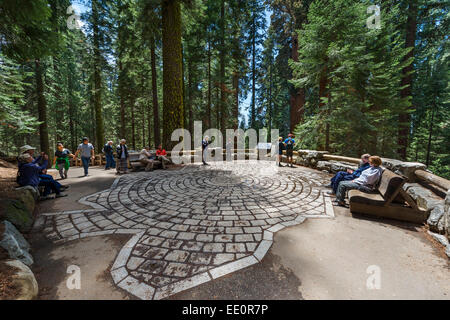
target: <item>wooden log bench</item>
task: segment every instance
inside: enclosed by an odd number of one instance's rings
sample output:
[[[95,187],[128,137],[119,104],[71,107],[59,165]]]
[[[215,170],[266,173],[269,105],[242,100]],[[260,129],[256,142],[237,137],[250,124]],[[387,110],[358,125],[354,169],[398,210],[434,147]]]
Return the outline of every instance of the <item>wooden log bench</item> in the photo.
[[[358,213],[393,219],[402,221],[406,221],[416,223],[424,223],[427,218],[427,212],[419,208],[415,202],[403,189],[403,185],[405,182],[405,178],[392,172],[386,168],[383,172],[377,191],[372,193],[368,193],[358,190],[349,190],[350,211],[353,213]]]
[[[145,169],[146,165],[140,162],[139,157],[140,157],[140,153],[129,153],[129,162],[130,166],[133,171],[138,171],[144,169]],[[154,164],[153,169],[162,168],[162,162],[158,160],[154,160]],[[149,153],[153,154],[155,153],[151,152]]]

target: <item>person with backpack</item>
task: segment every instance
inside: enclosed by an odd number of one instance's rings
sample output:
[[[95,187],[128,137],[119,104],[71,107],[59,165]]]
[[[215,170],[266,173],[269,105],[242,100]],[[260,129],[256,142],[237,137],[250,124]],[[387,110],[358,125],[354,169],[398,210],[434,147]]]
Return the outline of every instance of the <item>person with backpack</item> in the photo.
[[[295,143],[295,140],[293,139],[294,135],[290,133],[288,136],[288,137],[284,142],[284,143],[286,150],[286,154],[287,158],[288,166],[293,167],[292,160],[293,162],[293,151]]]
[[[58,142],[57,147],[57,148],[53,162],[53,166],[59,171],[60,176],[63,180],[68,178],[68,171],[70,167],[70,164],[69,157],[74,157],[74,156],[68,149],[64,148],[63,144]]]
[[[103,152],[105,155],[106,161],[105,170],[109,170],[116,167],[116,163],[114,159],[113,148],[113,141],[108,141],[107,144],[105,144],[103,148]]]

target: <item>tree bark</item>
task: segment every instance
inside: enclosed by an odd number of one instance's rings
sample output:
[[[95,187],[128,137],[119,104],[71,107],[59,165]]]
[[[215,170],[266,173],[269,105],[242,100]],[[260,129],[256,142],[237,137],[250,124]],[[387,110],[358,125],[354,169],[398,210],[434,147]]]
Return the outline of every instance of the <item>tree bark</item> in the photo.
[[[123,67],[122,62],[119,57],[119,79],[118,83],[119,85],[120,107],[120,139],[125,139],[126,137],[126,122],[125,113],[126,115],[125,108],[125,88],[123,76]]]
[[[93,47],[94,52],[94,109],[95,113],[96,133],[96,142],[97,150],[101,150],[104,142],[104,127],[102,110],[101,99],[101,62],[100,41],[99,18],[98,6],[97,0],[93,0],[92,3],[93,28],[94,48]]]
[[[171,1],[167,0],[163,0],[162,4],[163,46],[163,140],[169,151],[177,142],[171,142],[172,131],[184,127],[183,108],[183,76],[181,38],[181,13],[180,2],[176,0]]]
[[[154,138],[155,146],[161,143],[160,127],[159,116],[158,91],[157,86],[157,82],[156,59],[156,54],[155,43],[156,39],[152,37],[151,42],[151,58],[152,80],[152,98],[153,106]]]
[[[224,138],[225,136],[227,115],[225,110],[226,106],[226,95],[225,88],[226,90],[225,81],[225,1],[223,0],[221,2],[220,26],[221,30],[220,49],[220,62],[219,60],[220,68],[220,92],[221,96],[220,103],[220,129]]]
[[[47,103],[44,95],[44,91],[43,72],[41,63],[40,59],[35,59],[35,69],[36,87],[37,101],[38,115],[38,119],[41,123],[39,126],[40,141],[40,145],[41,151],[45,153],[50,156],[49,139],[48,133],[47,116]]]
[[[405,44],[407,48],[413,48],[404,59],[409,59],[414,56],[414,51],[417,27],[417,18],[418,10],[416,0],[411,0],[409,3],[407,23],[406,26],[406,40]],[[407,112],[399,114],[398,146],[399,144],[398,153],[401,160],[406,160],[410,122],[410,116]],[[407,86],[401,92],[401,97],[406,98],[411,97],[412,93],[413,71],[413,63],[404,68],[403,73],[404,75],[402,79],[402,86]],[[413,109],[412,105],[409,109]]]
[[[305,95],[305,88],[293,88],[291,92],[290,103],[291,108],[290,109],[290,132],[294,131],[296,126],[303,120],[304,113]],[[294,32],[292,38],[292,60],[296,62],[300,61],[299,60],[298,47],[298,36],[296,32]]]

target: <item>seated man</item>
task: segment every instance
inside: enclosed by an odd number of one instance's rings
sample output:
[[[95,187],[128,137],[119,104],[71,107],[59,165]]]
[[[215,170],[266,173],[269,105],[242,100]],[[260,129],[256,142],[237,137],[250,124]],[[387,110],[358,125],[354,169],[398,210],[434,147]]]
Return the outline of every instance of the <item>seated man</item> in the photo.
[[[351,181],[344,181],[340,182],[336,194],[336,200],[339,206],[345,206],[345,200],[346,192],[349,190],[362,188],[372,190],[376,187],[380,178],[382,174],[382,170],[380,166],[382,162],[381,158],[377,156],[371,156],[369,159],[370,168],[362,172],[359,178]]]
[[[341,181],[346,181],[353,180],[359,177],[363,171],[369,168],[370,167],[369,162],[370,155],[369,154],[365,154],[361,156],[361,160],[360,165],[358,169],[354,171],[349,169],[346,171],[341,171],[337,172],[335,176],[331,179],[331,184],[327,186],[333,189],[332,194],[336,194],[338,186]]]
[[[47,199],[51,191],[55,192],[57,198],[67,196],[66,194],[62,194],[59,187],[55,182],[53,178],[51,179],[47,178],[43,179],[40,178],[40,173],[47,168],[48,162],[48,156],[46,155],[43,156],[43,161],[42,165],[38,165],[40,157],[35,160],[29,153],[23,153],[19,158],[19,171],[17,181],[20,186],[31,186],[35,188],[39,186],[45,186],[43,197]]]
[[[152,171],[154,166],[154,157],[150,152],[150,146],[149,148],[148,146],[141,150],[139,158],[139,161],[146,166],[145,171]]]
[[[165,170],[166,168],[166,163],[170,163],[170,160],[166,157],[167,155],[166,150],[162,148],[162,147],[161,143],[158,147],[158,148],[156,151],[156,155],[157,159],[161,161],[163,169]]]

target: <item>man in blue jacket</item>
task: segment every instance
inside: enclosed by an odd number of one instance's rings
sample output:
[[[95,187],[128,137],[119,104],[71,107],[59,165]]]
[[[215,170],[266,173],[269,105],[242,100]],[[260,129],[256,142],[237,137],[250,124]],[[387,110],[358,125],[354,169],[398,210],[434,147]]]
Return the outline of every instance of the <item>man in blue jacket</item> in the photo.
[[[331,184],[326,187],[328,187],[333,189],[333,194],[336,194],[339,184],[342,181],[348,181],[353,180],[360,177],[361,173],[365,170],[369,168],[370,168],[369,160],[370,156],[369,154],[365,154],[361,156],[361,160],[360,165],[358,169],[354,171],[349,169],[346,171],[341,171],[337,172],[335,176],[331,179]]]
[[[40,173],[47,168],[48,164],[48,155],[45,155],[42,157],[43,161],[41,165],[37,164],[41,160],[41,156],[35,159],[28,153],[24,153],[19,156],[19,172],[18,176],[17,181],[20,186],[31,186],[36,188],[39,186],[44,186],[44,198],[48,197],[52,190],[55,193],[57,198],[67,196],[66,194],[62,194],[60,189],[53,179],[40,179]]]

